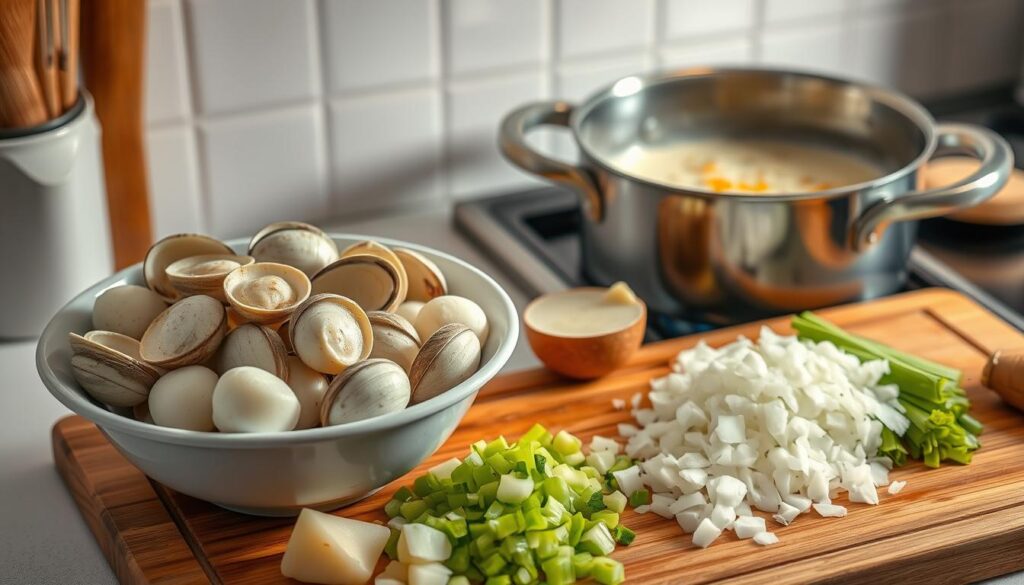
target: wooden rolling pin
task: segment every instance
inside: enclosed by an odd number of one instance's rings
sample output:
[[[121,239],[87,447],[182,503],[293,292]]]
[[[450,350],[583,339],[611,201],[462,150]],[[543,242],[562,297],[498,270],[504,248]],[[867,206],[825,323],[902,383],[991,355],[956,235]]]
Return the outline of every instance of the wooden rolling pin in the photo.
[[[983,385],[991,389],[1001,396],[1004,401],[1019,410],[1024,411],[1024,350],[997,350],[990,357],[983,370],[981,381]]]

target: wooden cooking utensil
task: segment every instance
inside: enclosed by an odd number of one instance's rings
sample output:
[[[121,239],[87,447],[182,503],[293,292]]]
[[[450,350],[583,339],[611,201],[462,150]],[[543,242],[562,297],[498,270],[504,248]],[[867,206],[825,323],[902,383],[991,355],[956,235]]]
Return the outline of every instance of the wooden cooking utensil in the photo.
[[[80,14],[80,0],[60,0],[62,8],[60,15],[62,45],[58,63],[60,82],[60,97],[62,109],[67,110],[74,105],[78,97],[79,30]]]
[[[93,0],[81,6],[81,61],[85,84],[94,98],[95,110],[103,128],[102,142],[109,214],[116,267],[121,268],[142,260],[151,242],[145,151],[143,139],[143,80],[146,2],[135,0]]]
[[[33,126],[44,122],[47,118],[47,114],[39,85],[33,71],[33,41],[36,25],[36,0],[6,0],[0,7],[0,128],[13,128]]]
[[[1024,411],[1024,350],[998,350],[991,355],[983,370],[981,380],[982,384],[999,394],[1004,401],[1019,410]]]

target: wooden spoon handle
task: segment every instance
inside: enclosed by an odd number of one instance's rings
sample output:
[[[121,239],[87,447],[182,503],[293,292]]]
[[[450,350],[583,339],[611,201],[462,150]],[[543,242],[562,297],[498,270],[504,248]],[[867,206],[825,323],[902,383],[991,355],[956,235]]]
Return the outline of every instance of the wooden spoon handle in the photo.
[[[982,372],[982,384],[991,389],[1001,396],[1005,402],[1024,412],[1024,351],[1018,350],[1012,351],[998,350],[991,355]]]

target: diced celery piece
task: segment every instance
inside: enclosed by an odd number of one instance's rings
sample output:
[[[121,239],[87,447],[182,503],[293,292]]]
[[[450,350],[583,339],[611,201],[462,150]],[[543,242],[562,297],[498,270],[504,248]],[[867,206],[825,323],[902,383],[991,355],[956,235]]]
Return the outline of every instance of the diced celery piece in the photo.
[[[391,498],[400,502],[404,502],[412,498],[415,495],[406,487],[402,485],[395,493]]]
[[[467,494],[463,493],[453,493],[446,496],[448,505],[453,509],[459,508],[464,506],[468,504],[468,499]]]
[[[565,585],[575,582],[576,578],[571,557],[566,557],[557,555],[542,561],[541,568],[545,575],[546,582],[550,585]]]
[[[550,496],[542,509],[543,516],[551,526],[558,526],[564,523],[566,516],[568,516],[568,512],[558,499]]]
[[[610,530],[614,530],[619,524],[619,514],[609,510],[600,510],[592,514],[590,519],[604,523]]]
[[[492,534],[488,533],[479,536],[472,541],[472,548],[475,548],[475,555],[479,558],[484,558],[497,552],[497,546],[495,543],[495,539]]]
[[[402,502],[398,500],[392,499],[386,503],[384,510],[386,514],[389,518],[393,518],[397,516],[401,513],[401,508]]]
[[[548,522],[540,508],[536,509],[531,509],[524,512],[524,517],[526,524],[526,531],[542,530],[548,528]]]
[[[572,560],[575,574],[577,578],[582,579],[589,577],[592,570],[594,557],[590,553],[582,552],[574,555]]]
[[[499,436],[498,438],[486,444],[486,446],[481,454],[485,459],[489,458],[492,455],[498,453],[503,453],[509,449],[509,445],[504,436]]]
[[[527,432],[520,436],[519,441],[520,444],[525,443],[529,444],[531,442],[535,441],[539,442],[544,435],[549,433],[546,428],[538,423],[535,423]]]
[[[562,477],[550,477],[544,481],[543,489],[549,498],[555,498],[564,506],[569,505],[572,496],[567,483]]]
[[[583,534],[586,523],[586,520],[581,513],[577,512],[570,519],[568,531],[568,544],[574,547],[578,545]]]
[[[589,485],[588,478],[585,474],[565,463],[562,463],[552,468],[550,475],[554,477],[558,477],[562,479],[571,487],[575,489],[581,489]]]
[[[619,524],[615,530],[614,537],[619,544],[629,546],[634,540],[636,535],[634,531],[621,524]]]
[[[512,581],[510,576],[505,574],[488,577],[484,584],[485,585],[512,585]]]
[[[623,565],[619,562],[613,559],[605,557],[593,558],[593,562],[591,575],[595,581],[601,585],[618,585],[625,580],[625,571]]]
[[[477,565],[485,576],[494,576],[501,572],[505,567],[507,563],[503,557],[498,552],[494,552],[477,563]]]
[[[441,488],[440,480],[433,474],[428,472],[414,480],[413,491],[417,496],[424,497],[436,491]]]
[[[489,507],[496,499],[497,492],[499,485],[499,481],[493,481],[491,482],[480,486],[477,493],[481,500],[480,505],[485,508]]]
[[[428,505],[424,500],[408,500],[400,505],[400,515],[408,521],[413,521],[427,511]]]
[[[581,451],[577,451],[579,452],[564,455],[563,459],[564,463],[574,466],[578,466],[585,462],[585,456]]]
[[[449,578],[447,585],[470,585],[471,583],[467,577],[463,575],[456,575]]]
[[[485,458],[485,463],[489,466],[496,472],[499,474],[508,474],[512,469],[512,464],[506,459],[502,453],[495,453]]]
[[[525,552],[529,552],[529,546],[526,537],[520,534],[517,534],[506,537],[502,542],[500,549],[501,553],[508,559],[512,559],[515,558],[516,553]]]
[[[615,549],[615,542],[607,526],[603,523],[599,522],[584,533],[579,543],[579,548],[596,556],[602,556],[610,554]]]
[[[495,501],[488,507],[484,514],[484,518],[487,520],[491,520],[495,519],[499,517],[505,513],[505,507],[499,502]]]
[[[608,473],[612,473],[616,471],[620,471],[628,468],[634,465],[634,462],[628,456],[620,455],[615,458],[614,464],[609,468]]]
[[[499,474],[486,464],[473,469],[473,479],[478,486],[482,486],[491,482],[498,480]]]
[[[526,478],[517,478],[511,475],[506,474],[501,476],[496,496],[499,501],[510,504],[519,504],[523,502],[532,495],[534,487],[534,483],[532,479]]]
[[[469,568],[471,561],[469,547],[468,545],[462,545],[453,548],[452,553],[449,558],[444,564],[456,574],[462,574]]]
[[[385,546],[385,552],[390,559],[394,560],[398,559],[397,544],[402,532],[393,528],[392,528],[388,539]]]
[[[496,539],[502,539],[508,536],[525,530],[525,520],[521,511],[517,510],[513,513],[504,515],[496,519],[488,521],[488,525],[493,532]]]
[[[535,579],[525,567],[518,567],[511,577],[513,582],[517,585],[528,585],[534,582]]]
[[[603,502],[608,509],[621,514],[625,509],[627,502],[626,496],[621,492],[616,490],[610,494],[603,496]]]
[[[646,489],[639,489],[630,494],[629,501],[630,506],[635,507],[643,505],[648,505],[650,502],[650,492]]]
[[[472,491],[478,485],[474,479],[474,470],[477,468],[468,463],[464,462],[454,469],[451,475],[451,479],[454,484],[467,484]]]
[[[580,452],[582,447],[582,441],[573,435],[564,430],[560,430],[555,436],[552,443],[552,448],[559,453],[564,456]]]
[[[521,506],[524,511],[528,511],[533,509],[537,509],[541,507],[543,500],[542,492],[536,490],[523,502]]]

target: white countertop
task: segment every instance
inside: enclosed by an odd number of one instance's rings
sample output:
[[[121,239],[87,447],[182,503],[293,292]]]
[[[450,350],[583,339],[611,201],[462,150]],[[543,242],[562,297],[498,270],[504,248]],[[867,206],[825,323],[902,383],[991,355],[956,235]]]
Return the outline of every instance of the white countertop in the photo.
[[[35,342],[0,343],[0,371],[4,381],[0,389],[0,548],[0,584],[21,583],[36,585],[113,584],[117,581],[57,473],[51,455],[50,430],[55,421],[70,412],[50,396],[37,377],[34,365]],[[488,272],[504,287],[521,311],[528,298],[451,228],[448,213],[434,212],[362,221],[336,226],[324,226],[334,230],[415,241],[456,255]],[[521,337],[520,343],[505,370],[524,369],[538,364]],[[990,581],[1002,585],[1024,585],[1024,572]]]

